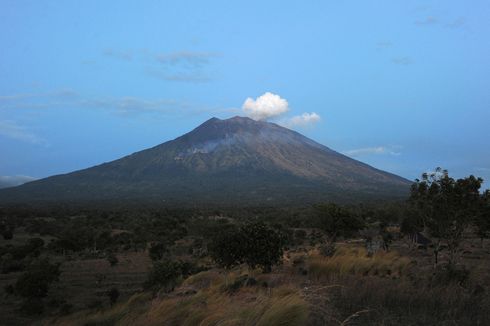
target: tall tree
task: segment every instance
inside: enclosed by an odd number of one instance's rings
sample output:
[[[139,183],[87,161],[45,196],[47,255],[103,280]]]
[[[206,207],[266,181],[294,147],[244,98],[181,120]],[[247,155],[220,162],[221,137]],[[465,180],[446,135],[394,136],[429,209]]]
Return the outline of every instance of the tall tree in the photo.
[[[483,247],[483,240],[490,237],[490,190],[487,190],[482,196],[481,206],[480,210],[475,219],[474,223],[476,227],[477,234],[481,240],[481,244]]]
[[[339,236],[347,237],[352,235],[364,227],[364,223],[360,217],[346,208],[340,206],[332,203],[321,205],[317,207],[320,228],[326,233],[328,243],[333,244]]]
[[[477,214],[481,197],[479,192],[483,179],[472,176],[456,180],[448,175],[448,171],[438,167],[434,173],[424,173],[421,180],[417,179],[411,188],[411,193],[409,201],[412,205],[419,213],[422,219],[424,227],[428,230],[431,236],[436,239],[434,246],[434,263],[438,264],[438,256],[441,250],[442,241],[446,243],[449,250],[449,259],[450,263],[454,263],[455,259],[455,255],[459,246],[463,233],[466,228],[474,219]]]

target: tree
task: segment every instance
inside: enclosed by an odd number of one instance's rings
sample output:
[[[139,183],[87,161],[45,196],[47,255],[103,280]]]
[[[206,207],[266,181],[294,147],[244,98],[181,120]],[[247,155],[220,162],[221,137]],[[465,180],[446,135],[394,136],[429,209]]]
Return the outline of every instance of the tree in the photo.
[[[50,284],[58,279],[60,273],[58,264],[52,264],[46,259],[44,259],[31,265],[26,272],[19,277],[15,284],[15,292],[21,296],[27,298],[41,298],[47,295]]]
[[[273,265],[279,263],[282,257],[285,240],[283,234],[268,226],[262,222],[250,222],[239,228],[235,227],[228,227],[226,231],[217,233],[208,247],[212,257],[218,265],[226,269],[230,269],[245,262],[251,270],[260,267],[265,272],[270,272]]]
[[[145,284],[145,287],[150,288],[165,288],[166,291],[171,291],[175,286],[177,281],[182,274],[182,268],[181,263],[174,261],[165,259],[163,260],[153,262],[153,266],[148,275],[148,279]]]
[[[476,216],[474,223],[477,229],[476,231],[481,240],[481,244],[483,248],[483,240],[490,237],[490,190],[488,190],[482,195],[481,206],[479,212]]]
[[[116,288],[112,288],[107,292],[108,298],[109,296],[111,306],[115,304],[117,301],[120,295],[120,293],[118,289]]]
[[[441,242],[445,241],[448,247],[450,255],[449,262],[454,264],[455,255],[460,243],[464,231],[470,222],[474,220],[479,208],[480,198],[479,190],[483,181],[481,178],[477,178],[472,175],[463,179],[456,180],[450,177],[447,171],[437,167],[436,171],[430,174],[424,173],[421,180],[417,179],[411,188],[411,193],[409,201],[413,207],[417,209],[422,218],[424,228],[427,229],[432,237],[437,238],[434,247],[434,261],[437,266],[439,253],[441,250]]]
[[[160,260],[162,259],[164,255],[167,250],[166,246],[163,243],[159,242],[155,242],[157,243],[152,243],[149,249],[149,256],[153,261]]]
[[[363,221],[357,216],[345,208],[332,203],[317,206],[318,215],[320,228],[327,234],[327,242],[326,255],[331,255],[335,250],[335,242],[338,236],[346,237],[351,236],[364,227]]]
[[[240,238],[243,242],[243,262],[247,264],[251,270],[257,267],[259,267],[266,273],[271,271],[272,266],[278,264],[282,257],[285,240],[282,234],[271,228],[262,222],[253,222],[246,224],[240,228]]]
[[[227,227],[225,232],[216,232],[208,246],[208,251],[215,262],[221,267],[228,270],[244,262],[244,239],[243,235],[237,227],[233,226],[234,227]]]
[[[116,255],[112,252],[108,252],[106,258],[110,265],[112,267],[116,266],[119,262],[119,261]]]

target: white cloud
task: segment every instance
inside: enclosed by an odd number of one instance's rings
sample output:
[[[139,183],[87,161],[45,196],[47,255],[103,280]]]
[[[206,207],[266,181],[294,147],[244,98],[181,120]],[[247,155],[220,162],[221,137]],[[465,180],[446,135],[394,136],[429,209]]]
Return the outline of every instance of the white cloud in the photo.
[[[388,154],[397,156],[401,154],[401,153],[395,150],[400,149],[400,146],[387,147],[385,146],[378,146],[376,147],[370,147],[348,150],[343,152],[343,154],[354,157],[362,156],[367,155],[373,155]]]
[[[249,98],[246,99],[242,106],[242,108],[246,115],[250,117],[255,120],[266,120],[270,118],[276,117],[285,113],[289,110],[289,106],[287,101],[278,95],[267,92],[259,97],[255,99]]]
[[[9,120],[0,121],[0,136],[4,136],[12,139],[30,143],[35,144],[46,144],[45,140],[30,132],[24,127],[20,126],[14,122]]]
[[[282,124],[287,127],[306,127],[316,123],[320,121],[321,119],[320,115],[314,112],[310,113],[305,112],[301,115],[295,116],[287,120],[283,123]]]

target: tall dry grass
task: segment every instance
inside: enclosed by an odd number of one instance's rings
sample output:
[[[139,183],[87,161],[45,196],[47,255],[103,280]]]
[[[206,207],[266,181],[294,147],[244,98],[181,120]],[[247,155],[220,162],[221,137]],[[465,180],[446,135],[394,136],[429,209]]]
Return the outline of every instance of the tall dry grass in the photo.
[[[325,257],[321,255],[316,251],[312,251],[308,259],[308,268],[311,278],[319,281],[324,280],[328,280],[334,277],[345,275],[360,275],[364,276],[371,275],[388,276],[399,277],[410,264],[410,259],[401,256],[395,251],[388,251],[390,252],[381,251],[369,257],[365,248],[354,246],[343,246],[338,248],[332,257]]]
[[[231,294],[226,289],[226,283],[237,277],[237,273],[230,273],[226,282],[224,275],[213,271],[207,271],[192,276],[185,281],[176,293],[166,294],[159,298],[150,299],[142,294],[134,296],[127,302],[119,304],[106,311],[94,313],[76,314],[57,321],[57,325],[176,325],[200,325],[204,326],[209,325],[301,325],[305,324],[308,316],[308,305],[301,296],[298,289],[288,286],[283,286],[273,289],[265,288],[259,285],[240,288]],[[185,289],[194,289],[190,294],[186,294]]]

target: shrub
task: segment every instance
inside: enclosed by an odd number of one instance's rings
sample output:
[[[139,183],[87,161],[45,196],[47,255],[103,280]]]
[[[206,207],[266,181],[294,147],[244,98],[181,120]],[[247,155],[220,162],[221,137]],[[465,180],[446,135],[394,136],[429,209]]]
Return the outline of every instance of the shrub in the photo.
[[[92,309],[98,309],[102,308],[103,304],[101,300],[97,299],[91,301],[87,304],[87,308]]]
[[[65,303],[61,305],[59,312],[62,315],[67,315],[71,313],[73,309],[73,305],[69,303]]]
[[[7,229],[2,232],[2,237],[3,235],[4,240],[12,240],[13,238],[13,233],[11,229]]]
[[[6,285],[4,287],[4,291],[9,295],[15,294],[14,293],[14,286],[11,284]]]
[[[160,242],[155,242],[157,243],[152,243],[149,249],[149,256],[153,261],[160,260],[163,258],[164,254],[167,250],[167,249],[164,244]]]
[[[108,253],[107,257],[107,261],[108,261],[111,267],[113,267],[118,264],[119,261],[114,253],[110,252],[111,253]]]
[[[443,286],[452,284],[456,284],[461,286],[465,285],[469,278],[470,271],[464,266],[459,266],[451,264],[446,264],[444,265],[440,265],[436,270],[433,276],[433,283],[436,285],[441,285]]]
[[[242,263],[244,258],[244,240],[242,235],[238,228],[230,226],[225,232],[219,232],[214,235],[211,242],[208,246],[208,249],[214,261],[220,266],[226,269],[229,269]]]
[[[263,272],[270,272],[272,266],[279,263],[283,254],[284,240],[280,233],[269,227],[265,224],[261,222],[253,222],[243,226],[240,231],[243,249],[243,261],[252,269],[258,267],[262,268]]]
[[[23,301],[20,308],[21,312],[27,315],[40,315],[44,312],[44,307],[42,299],[36,297],[32,297]]]
[[[305,230],[299,229],[297,230],[295,230],[294,234],[295,242],[298,244],[302,244],[306,238],[307,234]]]
[[[166,292],[173,290],[176,284],[178,279],[182,274],[182,267],[181,263],[175,261],[167,260],[162,260],[160,261],[154,262],[153,266],[149,273],[148,279],[145,284],[145,288],[164,288]]]
[[[46,296],[49,288],[50,284],[58,279],[60,273],[58,264],[51,264],[46,258],[30,266],[26,272],[20,276],[15,285],[15,289],[16,293],[23,297],[30,298],[41,298]]]
[[[116,288],[112,288],[107,292],[108,298],[109,296],[111,306],[115,304],[117,301],[120,295],[120,293],[118,289]]]

